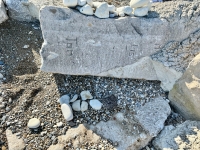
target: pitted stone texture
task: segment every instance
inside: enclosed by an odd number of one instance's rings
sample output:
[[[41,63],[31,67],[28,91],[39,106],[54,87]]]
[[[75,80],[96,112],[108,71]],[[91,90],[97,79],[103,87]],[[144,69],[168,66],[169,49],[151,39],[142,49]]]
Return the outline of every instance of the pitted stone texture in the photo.
[[[153,60],[161,62],[164,66],[172,68],[179,72],[184,72],[192,60],[200,51],[200,29],[195,32],[189,35],[189,37],[180,42],[176,41],[174,41],[170,42],[163,47],[160,51],[155,54],[151,56]]]
[[[63,4],[62,0],[22,0],[5,0],[5,3],[8,9],[9,17],[10,17],[17,20],[22,21],[28,21],[26,22],[34,21],[38,19],[39,19],[39,11],[42,6],[46,6],[50,5],[57,6],[63,6]]]
[[[164,126],[164,123],[171,111],[170,107],[166,101],[161,98],[157,98],[150,102],[146,103],[145,105],[138,108],[137,109],[136,114],[133,114],[128,111],[124,112],[125,113],[120,112],[113,116],[109,121],[105,122],[101,122],[95,125],[95,126],[92,125],[88,126],[98,134],[103,136],[105,138],[109,139],[113,142],[117,142],[118,144],[119,145],[115,148],[121,150],[135,150],[140,149],[146,146],[150,140],[154,137],[161,131]]]
[[[154,147],[159,150],[162,149],[171,150],[186,149],[195,150],[199,150],[200,148],[200,122],[198,121],[186,121],[176,127],[175,127],[171,125],[169,126],[165,126],[165,127],[161,132],[155,139],[153,142]]]
[[[67,8],[49,7],[45,7],[41,10],[40,17],[41,27],[43,32],[44,42],[41,50],[42,62],[41,70],[48,72],[77,75],[98,75],[103,72],[120,67],[122,67],[133,64],[143,57],[151,55],[156,52],[170,40],[179,40],[184,37],[186,38],[193,29],[187,31],[181,26],[176,26],[172,29],[170,24],[165,19],[155,18],[142,18],[128,17],[121,19],[99,19],[92,16],[84,16],[79,13]],[[59,56],[52,60],[47,59],[51,52],[57,53]],[[50,12],[54,10],[55,13]]]
[[[23,140],[18,138],[15,134],[12,134],[12,131],[7,129],[6,131],[6,135],[8,143],[8,146],[9,150],[24,150],[25,148],[25,144]]]
[[[4,1],[0,0],[0,24],[8,19],[7,13],[3,2]]]
[[[177,111],[181,114],[187,119],[196,120],[200,120],[200,104],[199,106],[200,100],[200,55],[199,53],[190,63],[188,67],[183,75],[176,83],[173,88],[169,93],[169,99],[171,104],[175,107]]]

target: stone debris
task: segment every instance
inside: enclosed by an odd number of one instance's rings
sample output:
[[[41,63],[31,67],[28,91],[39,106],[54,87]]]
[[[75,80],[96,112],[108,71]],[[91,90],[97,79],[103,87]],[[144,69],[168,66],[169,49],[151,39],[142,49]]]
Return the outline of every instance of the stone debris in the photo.
[[[81,95],[81,99],[84,100],[92,99],[93,97],[90,92],[91,91],[83,91],[79,94]]]
[[[200,137],[200,122],[198,121],[189,121],[189,120],[175,127],[171,125],[169,126],[165,126],[165,127],[157,137],[153,140],[153,144],[156,149],[165,149],[172,150],[185,149],[196,150],[200,149],[200,143],[199,145]]]
[[[23,140],[24,139],[20,139],[15,135],[17,134],[12,134],[12,131],[8,129],[6,131],[6,137],[8,142],[8,146],[9,150],[24,150],[25,148],[25,144]]]
[[[81,101],[82,100],[76,100],[74,103],[73,101],[72,108],[74,111],[81,111],[81,103],[80,105]]]
[[[102,103],[98,100],[97,99],[93,99],[92,101],[91,99],[89,103],[92,108],[96,110],[100,110],[102,106]]]
[[[27,126],[29,127],[27,128],[34,129],[35,129],[39,127],[40,125],[40,120],[36,118],[33,118],[29,120]]]
[[[78,93],[77,95],[76,93],[70,101],[70,103],[76,101],[78,97]]]
[[[8,19],[7,13],[5,8],[3,0],[0,0],[0,24]]]
[[[69,121],[73,119],[73,113],[70,105],[68,104],[63,104],[62,103],[61,108],[64,118],[67,120],[65,121]]]
[[[190,63],[188,67],[183,75],[175,84],[173,88],[169,93],[169,98],[170,102],[176,109],[179,113],[183,115],[186,119],[193,120],[199,120],[200,118],[200,104],[199,106],[200,98],[200,73],[199,75],[200,69],[200,52]]]
[[[65,95],[61,96],[58,100],[58,101],[61,105],[64,104],[69,104],[70,98],[68,95]]]

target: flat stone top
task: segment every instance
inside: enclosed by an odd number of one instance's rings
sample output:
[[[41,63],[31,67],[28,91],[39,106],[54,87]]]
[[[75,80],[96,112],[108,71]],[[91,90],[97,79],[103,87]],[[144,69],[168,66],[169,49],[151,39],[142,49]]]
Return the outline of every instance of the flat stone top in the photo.
[[[143,57],[148,56],[160,50],[160,48],[170,40],[177,39],[181,35],[183,27],[179,30],[170,28],[169,22],[164,19],[158,18],[147,18],[123,17],[116,19],[100,19],[93,16],[86,16],[75,10],[67,8],[62,8],[51,6],[43,7],[40,11],[40,17],[41,27],[43,34],[44,42],[41,50],[42,62],[41,70],[48,72],[77,75],[97,75],[108,70],[133,64]]]

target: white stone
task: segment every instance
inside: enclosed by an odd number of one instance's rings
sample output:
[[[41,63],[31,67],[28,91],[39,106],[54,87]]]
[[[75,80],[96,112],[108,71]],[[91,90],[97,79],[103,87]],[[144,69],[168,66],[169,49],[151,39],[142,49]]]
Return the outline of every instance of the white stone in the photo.
[[[95,12],[95,16],[99,18],[109,18],[109,11],[108,4],[105,2],[104,2],[97,7]]]
[[[63,123],[61,122],[60,122],[55,125],[58,127],[62,127]]]
[[[81,95],[81,99],[83,100],[92,99],[93,97],[90,92],[91,91],[83,91],[79,94]]]
[[[0,79],[4,78],[3,77],[3,76],[0,72]]]
[[[82,112],[88,110],[88,103],[86,101],[82,101],[81,106],[81,110]]]
[[[34,128],[38,128],[40,125],[40,120],[36,118],[31,118],[33,119],[30,119],[28,123],[28,127],[34,129]]]
[[[124,17],[126,15],[122,12],[118,12],[118,14],[120,17]]]
[[[29,48],[29,45],[24,45],[23,49],[24,47],[24,49]]]
[[[73,102],[77,100],[78,96],[78,94],[75,94],[71,100],[69,101],[72,102]]]
[[[96,110],[100,110],[102,106],[102,103],[98,100],[97,99],[93,99],[92,101],[91,99],[89,103],[92,108]]]
[[[137,8],[142,7],[148,4],[150,0],[131,0],[130,2],[130,6],[133,8]]]
[[[74,111],[81,111],[81,109],[80,102],[82,101],[78,100],[74,102],[73,101],[72,107]]]
[[[71,108],[72,107],[67,104],[63,104],[62,103],[61,108],[64,118],[67,120],[65,121],[69,121],[73,119],[73,113]]]
[[[86,0],[78,0],[78,5],[80,6],[84,6],[86,4]]]
[[[114,13],[116,9],[114,5],[108,5],[109,11],[110,13]]]
[[[102,3],[103,2],[93,2],[93,7],[95,8],[99,7]]]
[[[8,19],[8,18],[4,4],[2,0],[0,0],[0,24]]]
[[[129,15],[132,14],[133,10],[134,9],[129,6],[125,6],[117,8],[117,12],[120,12],[118,13],[123,12],[125,14]]]
[[[93,1],[91,0],[86,0],[87,4],[89,4],[92,8],[93,6]]]
[[[78,2],[78,0],[63,0],[63,4],[68,7],[73,7],[77,6]]]
[[[65,104],[69,104],[70,97],[68,95],[65,95],[61,96],[58,100],[58,101],[61,105],[65,103]]]
[[[93,10],[91,6],[87,4],[85,6],[81,7],[79,11],[83,14],[88,15],[93,15]]]
[[[138,17],[142,17],[147,15],[148,13],[149,8],[147,7],[141,7],[143,8],[138,8],[134,9],[134,15]]]

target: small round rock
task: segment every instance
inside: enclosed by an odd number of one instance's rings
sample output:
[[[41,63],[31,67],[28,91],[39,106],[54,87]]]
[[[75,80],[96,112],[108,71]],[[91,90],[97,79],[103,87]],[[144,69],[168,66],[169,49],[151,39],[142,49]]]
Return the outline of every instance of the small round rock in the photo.
[[[68,95],[65,95],[61,96],[58,100],[58,101],[61,105],[64,104],[69,104],[70,98]]]
[[[83,91],[79,94],[81,95],[81,99],[83,100],[92,99],[93,97],[90,92],[91,91]]]
[[[81,110],[80,101],[81,100],[76,100],[78,101],[73,102],[72,107],[74,111],[80,111]]]
[[[38,128],[40,125],[40,120],[36,118],[31,118],[33,119],[30,119],[28,123],[28,127],[32,129]]]
[[[86,101],[82,101],[81,106],[81,110],[82,112],[88,110],[88,103]]]
[[[71,100],[69,101],[72,102],[73,102],[77,100],[78,96],[78,94],[75,94]]]
[[[102,103],[98,100],[97,99],[93,99],[92,101],[91,99],[89,103],[92,108],[96,110],[100,110],[102,106]]]

